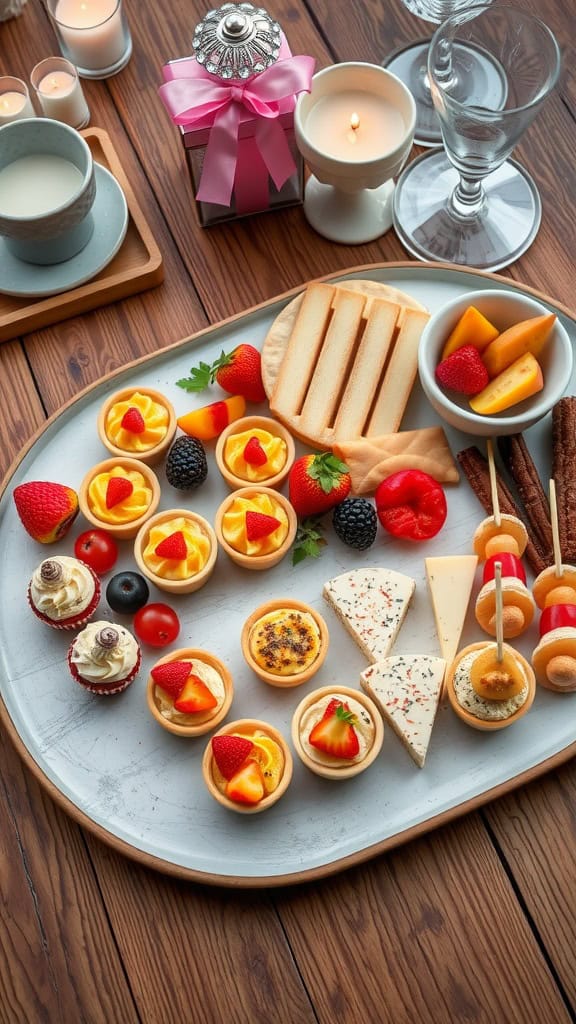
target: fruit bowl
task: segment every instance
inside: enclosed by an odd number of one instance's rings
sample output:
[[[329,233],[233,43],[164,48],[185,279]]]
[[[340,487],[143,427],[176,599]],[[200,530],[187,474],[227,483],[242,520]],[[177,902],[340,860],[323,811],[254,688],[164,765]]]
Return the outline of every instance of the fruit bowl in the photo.
[[[571,378],[573,357],[569,334],[557,319],[545,345],[538,357],[544,380],[543,390],[499,413],[487,415],[474,412],[470,407],[468,397],[442,388],[434,376],[446,341],[462,315],[469,306],[473,306],[502,332],[512,325],[530,318],[547,314],[551,311],[534,299],[524,294],[487,289],[482,291],[470,292],[447,303],[431,317],[423,332],[419,345],[418,362],[420,381],[425,394],[438,415],[453,427],[466,433],[481,436],[493,436],[517,433],[525,430],[547,414],[565,391]]]

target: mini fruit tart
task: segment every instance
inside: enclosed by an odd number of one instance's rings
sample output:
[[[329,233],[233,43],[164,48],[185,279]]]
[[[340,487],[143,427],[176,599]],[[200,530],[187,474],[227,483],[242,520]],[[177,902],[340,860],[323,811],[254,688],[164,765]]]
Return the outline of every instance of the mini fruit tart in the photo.
[[[133,539],[145,521],[151,517],[157,509],[160,498],[160,484],[155,474],[147,465],[136,459],[116,457],[101,462],[92,467],[83,479],[78,493],[80,509],[85,518],[93,525],[120,539]]]
[[[223,501],[216,513],[214,525],[218,541],[230,558],[242,567],[253,570],[266,570],[280,562],[288,552],[296,536],[297,524],[296,513],[287,499],[274,489],[258,485],[237,489]]]
[[[534,700],[536,687],[534,672],[526,659],[508,644],[503,644],[503,661],[496,661],[496,644],[492,642],[481,642],[467,646],[461,650],[447,670],[446,679],[446,688],[450,704],[458,717],[469,726],[482,731],[493,731],[508,727],[528,712]]]
[[[265,722],[253,719],[242,719],[228,724],[212,737],[204,753],[202,764],[202,774],[210,794],[223,806],[238,813],[253,814],[266,810],[279,800],[286,790],[291,780],[293,768],[292,756],[287,743],[279,731]]]
[[[362,772],[371,765],[381,750],[384,734],[383,721],[373,701],[361,692],[350,688],[331,685],[321,688],[307,695],[296,708],[292,721],[292,740],[298,755],[307,768],[319,776],[334,780],[348,779]]]
[[[171,652],[156,662],[149,675],[147,686],[147,704],[152,715],[163,728],[176,735],[190,737],[203,735],[220,724],[230,709],[233,697],[233,682],[230,672],[220,659],[205,650],[192,648],[182,648]]]
[[[229,486],[235,489],[257,483],[274,488],[279,487],[286,478],[295,458],[295,448],[293,438],[287,429],[277,421],[269,417],[257,416],[248,416],[229,424],[219,436],[215,450],[215,457],[219,470]]]
[[[200,515],[185,509],[169,509],[156,514],[144,523],[135,539],[134,556],[140,571],[160,589],[173,594],[187,594],[198,590],[208,581],[215,567],[218,548],[215,532],[209,522]]]
[[[174,409],[170,402],[158,391],[144,387],[140,388],[128,387],[111,394],[101,408],[97,423],[98,434],[102,442],[113,455],[136,458],[149,465],[154,465],[164,457],[170,446],[175,435],[177,423]]]
[[[265,683],[280,688],[293,688],[309,680],[320,668],[326,657],[329,644],[328,628],[322,616],[311,606],[290,598],[268,601],[256,609],[245,622],[241,636],[242,651],[247,664]]]

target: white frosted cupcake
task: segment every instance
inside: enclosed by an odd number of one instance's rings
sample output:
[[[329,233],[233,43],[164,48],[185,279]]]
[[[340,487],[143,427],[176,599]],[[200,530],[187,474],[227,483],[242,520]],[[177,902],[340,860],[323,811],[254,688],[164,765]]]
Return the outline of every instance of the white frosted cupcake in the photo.
[[[100,598],[101,588],[99,579],[92,569],[80,560],[70,556],[53,556],[42,561],[33,574],[28,587],[28,601],[33,612],[43,622],[55,629],[80,629],[94,613]]]
[[[133,635],[123,626],[105,621],[97,621],[88,625],[73,641],[68,652],[68,663],[73,679],[90,692],[101,695],[110,695],[119,693],[126,689],[137,675],[141,661],[141,653],[139,645]]]

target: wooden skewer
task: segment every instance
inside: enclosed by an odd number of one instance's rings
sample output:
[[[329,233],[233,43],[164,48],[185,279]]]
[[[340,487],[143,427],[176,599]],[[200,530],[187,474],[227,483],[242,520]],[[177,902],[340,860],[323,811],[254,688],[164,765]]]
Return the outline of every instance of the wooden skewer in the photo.
[[[494,564],[495,574],[495,590],[496,602],[495,606],[496,626],[496,659],[499,664],[503,661],[503,609],[502,586],[502,563],[498,561]]]
[[[555,483],[554,479],[550,479],[549,484],[549,490],[550,512],[553,546],[555,569],[555,574],[557,578],[562,578],[562,556],[559,536],[558,513],[557,507]]]
[[[498,528],[501,526],[501,517],[497,487],[495,463],[492,439],[488,437],[487,444],[487,451],[489,474],[493,515],[495,523]]]

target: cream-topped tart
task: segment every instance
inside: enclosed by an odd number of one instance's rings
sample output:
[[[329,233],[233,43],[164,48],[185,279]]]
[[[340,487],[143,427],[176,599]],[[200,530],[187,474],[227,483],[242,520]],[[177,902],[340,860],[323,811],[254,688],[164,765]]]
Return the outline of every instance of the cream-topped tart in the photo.
[[[214,526],[219,543],[233,561],[245,568],[253,570],[265,570],[277,564],[288,552],[296,536],[297,524],[296,513],[287,499],[274,489],[258,485],[237,489],[223,501],[216,513]]]
[[[286,688],[297,686],[308,680],[318,671],[325,659],[328,650],[329,638],[327,627],[324,620],[314,608],[302,602],[287,598],[270,601],[258,607],[245,622],[241,637],[242,650],[246,662],[261,679],[273,686]]]
[[[287,429],[277,421],[269,417],[257,416],[248,416],[235,421],[227,426],[218,438],[215,450],[215,456],[218,467],[223,477],[232,488],[240,488],[250,484],[260,483],[268,487],[279,487],[287,476],[295,456],[295,448],[293,438]]]
[[[160,589],[172,593],[193,593],[208,581],[215,567],[218,547],[215,533],[210,523],[203,517],[189,510],[181,508],[168,510],[155,514],[143,524],[134,542],[134,556],[140,571]]]
[[[496,643],[476,643],[462,649],[447,670],[446,687],[450,704],[460,719],[472,727],[484,731],[492,731],[506,727],[514,723],[530,709],[535,695],[535,675],[528,661],[508,644],[503,644],[503,661],[499,663],[496,658]]]
[[[174,437],[176,430],[176,418],[173,406],[159,391],[145,387],[128,387],[113,393],[104,403],[99,413],[97,425],[99,435],[102,442],[113,455],[136,458],[150,465],[158,463],[165,455]]]
[[[292,721],[292,738],[296,751],[303,762],[314,773],[330,779],[346,779],[362,772],[375,760],[383,744],[384,730],[382,719],[376,706],[370,698],[360,691],[334,685],[318,689],[305,697],[295,710]]]
[[[81,512],[92,525],[103,529],[117,538],[128,539],[135,537],[143,523],[155,513],[160,500],[160,484],[154,472],[139,459],[116,457],[100,462],[91,468],[82,481],[78,494]]]
[[[292,756],[286,741],[280,732],[268,723],[257,719],[241,719],[226,725],[213,736],[205,750],[202,765],[203,778],[210,793],[222,806],[239,813],[248,814],[258,813],[270,808],[285,792],[291,780],[293,768]]]
[[[166,730],[181,736],[195,736],[202,735],[219,725],[229,711],[233,697],[233,683],[231,673],[219,658],[207,651],[195,648],[180,648],[158,660],[151,669],[147,685],[147,703],[152,716]]]

